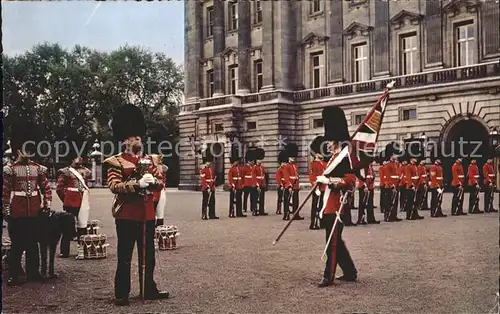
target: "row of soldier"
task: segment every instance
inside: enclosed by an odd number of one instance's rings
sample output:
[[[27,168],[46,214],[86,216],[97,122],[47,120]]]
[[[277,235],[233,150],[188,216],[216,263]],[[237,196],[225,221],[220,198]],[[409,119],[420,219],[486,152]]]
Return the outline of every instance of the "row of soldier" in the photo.
[[[428,170],[423,159],[411,158],[406,154],[398,157],[391,144],[386,147],[385,158],[379,158],[370,165],[364,177],[358,177],[356,187],[359,192],[358,217],[356,224],[351,219],[351,209],[354,209],[354,192],[344,213],[344,224],[348,226],[360,224],[380,224],[375,218],[374,192],[376,180],[374,166],[379,163],[380,212],[384,213],[384,221],[389,222],[402,221],[398,216],[398,208],[406,213],[406,220],[418,220],[424,218],[418,214],[420,210],[430,210],[430,217],[446,217],[442,209],[442,203],[444,188],[443,170],[440,159],[436,158]],[[247,205],[249,198],[252,215],[256,216],[269,215],[265,211],[265,195],[268,185],[268,176],[262,162],[265,156],[264,150],[259,148],[250,150],[245,154],[246,165],[239,156],[230,156],[231,167],[228,172],[227,183],[230,191],[229,202],[229,218],[246,217]],[[463,210],[464,191],[469,187],[469,213],[497,212],[493,205],[496,175],[491,154],[482,168],[483,179],[480,183],[480,172],[475,159],[471,159],[466,176],[463,168],[462,159],[458,157],[452,168],[452,182],[453,197],[451,215],[466,215]],[[289,144],[278,155],[279,166],[275,174],[278,197],[276,214],[281,215],[283,210],[283,220],[289,220],[291,215],[299,208],[299,173],[295,160],[298,154],[297,145]],[[210,157],[204,156],[203,161],[205,165],[200,174],[203,197],[202,206],[202,219],[219,219],[215,214],[215,179]],[[309,229],[320,229],[318,213],[323,206],[324,186],[318,187],[312,197]],[[309,164],[309,182],[314,185],[317,177],[322,175],[328,160],[321,154],[314,154],[314,160]],[[484,211],[479,209],[479,196],[482,185],[484,194]],[[303,220],[302,216],[296,215],[294,219]],[[431,197],[430,208],[428,203],[429,193]]]

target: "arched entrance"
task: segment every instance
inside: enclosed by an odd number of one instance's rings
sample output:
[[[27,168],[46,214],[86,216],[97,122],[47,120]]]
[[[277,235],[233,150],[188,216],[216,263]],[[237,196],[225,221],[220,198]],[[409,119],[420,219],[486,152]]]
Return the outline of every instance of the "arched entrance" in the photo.
[[[465,175],[467,175],[467,170],[472,158],[476,159],[480,172],[482,183],[482,167],[486,160],[485,158],[489,148],[489,132],[487,124],[478,117],[470,116],[465,117],[458,117],[450,120],[444,128],[441,137],[441,148],[438,154],[442,159],[443,164],[444,180],[445,186],[450,186],[452,178],[452,173],[451,168],[457,157],[462,157]]]

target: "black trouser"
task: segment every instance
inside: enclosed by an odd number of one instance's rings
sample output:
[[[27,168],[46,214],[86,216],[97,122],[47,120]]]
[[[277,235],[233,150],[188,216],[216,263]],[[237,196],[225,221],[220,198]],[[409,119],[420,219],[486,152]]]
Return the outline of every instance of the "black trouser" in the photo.
[[[402,211],[406,210],[407,193],[406,190],[405,186],[401,186],[400,188],[399,186],[399,200],[400,210]]]
[[[417,203],[415,198],[417,191],[413,189],[409,188],[404,190],[406,190],[405,202],[405,206],[404,210],[406,211],[406,218],[409,219],[413,217],[418,214],[417,209],[418,204]]]
[[[322,190],[319,196],[317,196],[315,190],[312,195],[311,211],[310,215],[311,215],[310,227],[313,227],[318,226],[319,218],[318,216],[323,206],[323,202],[324,192]]]
[[[202,215],[207,212],[204,211],[207,207],[208,204],[208,216],[211,218],[215,217],[215,190],[211,190],[211,193],[206,190],[201,193],[203,193],[202,204]]]
[[[469,213],[478,212],[479,210],[479,199],[478,201],[479,195],[479,190],[475,187],[477,186],[472,186],[471,188],[470,186],[469,199],[469,206],[468,211]]]
[[[9,277],[17,278],[24,273],[21,264],[22,255],[25,250],[26,252],[26,273],[28,277],[37,276],[39,273],[40,262],[39,253],[38,241],[40,229],[40,221],[38,217],[30,217],[14,218],[10,217],[8,223],[8,230],[11,243],[11,250],[9,260]]]
[[[293,190],[285,189],[284,194],[284,218],[289,217],[290,212],[291,213],[296,213],[294,212],[298,209],[299,197],[299,190]],[[292,211],[290,211],[290,203],[292,203]]]
[[[349,252],[342,238],[343,224],[338,222],[327,249],[327,260],[323,276],[327,280],[330,282],[334,279],[336,268],[337,263],[342,270],[343,274],[348,277],[353,277],[357,275],[357,271]],[[326,242],[328,242],[336,217],[336,214],[324,214],[322,221],[322,225],[325,229]],[[335,254],[333,254],[333,248],[335,248]]]
[[[463,213],[463,201],[464,197],[463,188],[461,189],[457,187],[453,187],[453,194],[452,205],[451,214],[454,215],[458,214]],[[460,194],[461,194],[461,197],[459,197],[459,192],[462,191]]]
[[[131,264],[134,247],[137,241],[138,257],[138,265],[140,292],[142,296],[142,289],[143,241],[143,234],[144,222],[140,222],[128,220],[119,220],[115,220],[117,236],[117,256],[118,260],[115,278],[115,297],[118,299],[128,298],[130,292],[131,280]],[[146,251],[145,286],[144,295],[147,296],[159,292],[153,279],[153,275],[155,266],[155,250],[154,246],[155,226],[155,220],[146,221]]]
[[[256,202],[257,201],[256,188],[254,187],[245,186],[243,190],[243,211],[246,212],[247,212],[247,206],[249,196],[250,198],[250,202],[251,212],[252,210],[253,212],[257,205]]]
[[[488,212],[494,209],[493,207],[494,193],[495,189],[494,191],[493,185],[485,185],[484,190],[484,211],[487,212]]]
[[[431,216],[435,216],[437,215],[439,216],[443,214],[442,211],[441,205],[439,199],[439,198],[443,196],[439,196],[438,189],[439,188],[432,188],[430,189],[431,195],[431,206],[430,210],[431,212]]]
[[[380,212],[383,213],[386,211],[387,207],[387,189],[384,187],[380,187],[380,200],[379,202]]]
[[[71,233],[63,233],[61,240],[60,247],[60,254],[64,256],[68,256],[70,253],[70,243],[74,236],[76,235],[79,241],[80,236],[83,235],[87,234],[87,229],[85,228],[76,228],[78,229],[72,228],[73,232]],[[76,221],[78,216],[80,208],[63,206],[63,210],[66,212],[72,215]]]
[[[259,214],[264,214],[265,212],[265,189],[263,188],[259,188],[261,189],[256,189],[256,192],[254,193],[258,193],[258,210]]]
[[[238,189],[239,190],[235,190],[231,189],[230,192],[229,211],[229,215],[231,216],[235,216],[235,206],[236,208],[236,215],[239,216],[243,215],[242,210],[242,190]]]
[[[369,190],[365,193],[364,189],[360,187],[359,191],[359,195],[358,216],[358,223],[362,222],[363,215],[364,217],[365,215],[365,220],[363,221],[370,222],[374,222],[375,220],[374,209],[374,190]]]
[[[416,206],[418,210],[423,209],[428,209],[427,202],[427,194],[426,189],[423,185],[422,187],[419,187],[417,191],[416,204],[417,202]]]
[[[283,198],[284,193],[284,189],[282,187],[278,187],[277,190],[277,195],[278,193],[277,200],[277,208],[276,212],[277,214],[281,214],[282,210]]]
[[[397,188],[387,188],[386,191],[386,200],[387,202],[385,216],[386,220],[392,220],[397,218],[398,208],[398,203],[400,196]]]

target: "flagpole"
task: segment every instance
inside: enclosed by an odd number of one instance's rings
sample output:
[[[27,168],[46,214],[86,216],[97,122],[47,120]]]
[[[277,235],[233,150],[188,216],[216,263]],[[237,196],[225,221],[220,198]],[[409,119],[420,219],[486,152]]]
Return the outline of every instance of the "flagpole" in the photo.
[[[358,127],[354,133],[350,138],[352,142],[360,130],[362,125],[366,123],[377,107],[384,98],[388,97],[389,92],[394,86],[396,82],[394,80],[387,84],[383,94],[369,112],[363,121]],[[317,182],[309,192],[307,196],[299,207],[295,212],[292,218],[285,226],[278,236],[273,242],[273,245],[276,245],[293,221],[294,219],[299,213],[311,196],[312,194],[318,186]],[[322,175],[330,173],[336,166],[339,162],[336,163],[334,159],[327,167],[324,171]],[[380,118],[382,119],[385,112],[385,107]],[[376,139],[378,139],[378,131],[377,133]]]

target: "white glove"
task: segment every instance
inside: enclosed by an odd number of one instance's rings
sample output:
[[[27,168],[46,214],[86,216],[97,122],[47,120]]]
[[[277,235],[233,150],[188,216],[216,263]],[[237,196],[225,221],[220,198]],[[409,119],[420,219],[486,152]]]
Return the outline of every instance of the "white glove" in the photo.
[[[140,188],[144,188],[148,187],[150,183],[146,182],[146,180],[144,177],[142,178],[138,181],[139,185]]]
[[[439,194],[443,194],[441,193],[443,192],[441,188],[437,189],[437,191]]]
[[[332,177],[331,179],[330,177],[330,184],[337,184],[344,181],[342,180],[344,179],[336,177]]]
[[[316,179],[316,183],[325,184],[325,185],[330,183],[330,179],[325,176],[318,176]]]
[[[150,183],[155,183],[155,179],[153,175],[149,173],[147,173],[143,175],[142,179],[144,179],[146,183],[152,184]]]

